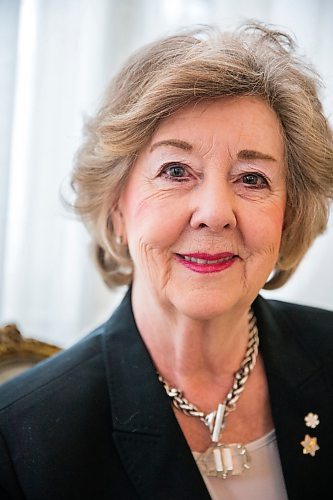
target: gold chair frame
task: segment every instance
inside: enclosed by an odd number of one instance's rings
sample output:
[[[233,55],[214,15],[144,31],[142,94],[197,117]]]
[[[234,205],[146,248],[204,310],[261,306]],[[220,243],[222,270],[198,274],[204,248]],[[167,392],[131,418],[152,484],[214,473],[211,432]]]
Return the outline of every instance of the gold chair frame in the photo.
[[[61,350],[58,346],[31,338],[27,338],[23,337],[18,329],[16,324],[8,324],[0,328],[0,383],[20,373],[39,362],[55,354]]]

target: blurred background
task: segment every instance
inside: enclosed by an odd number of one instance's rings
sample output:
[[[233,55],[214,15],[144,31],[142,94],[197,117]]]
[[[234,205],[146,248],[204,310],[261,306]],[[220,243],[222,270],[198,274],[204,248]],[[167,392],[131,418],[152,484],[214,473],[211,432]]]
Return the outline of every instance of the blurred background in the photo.
[[[315,65],[325,83],[322,96],[326,115],[332,120],[333,102],[333,1],[325,0],[0,0],[0,324],[15,322],[23,334],[66,348],[107,318],[122,298],[125,289],[111,291],[103,284],[89,256],[89,238],[84,228],[62,205],[59,195],[61,189],[70,196],[68,182],[75,152],[80,143],[84,117],[95,111],[107,82],[134,49],[174,30],[193,23],[214,24],[230,29],[246,19],[256,19],[277,25],[295,36],[302,53]],[[327,232],[318,238],[294,276],[286,286],[274,292],[262,292],[267,297],[313,305],[333,310],[333,222],[331,218]]]

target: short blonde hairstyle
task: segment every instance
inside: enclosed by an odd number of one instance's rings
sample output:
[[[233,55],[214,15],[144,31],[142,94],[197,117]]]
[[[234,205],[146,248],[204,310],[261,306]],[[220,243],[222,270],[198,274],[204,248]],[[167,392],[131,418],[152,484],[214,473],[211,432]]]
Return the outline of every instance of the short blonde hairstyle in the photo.
[[[279,259],[271,279],[266,283],[265,288],[276,288],[284,284],[294,271],[312,242],[326,228],[329,212],[330,201],[333,197],[333,161],[332,132],[324,115],[318,93],[321,82],[316,72],[296,55],[294,40],[285,33],[259,23],[245,24],[233,32],[221,32],[218,28],[207,26],[189,30],[158,40],[135,53],[112,81],[106,92],[102,106],[95,116],[86,125],[84,142],[77,154],[72,179],[72,185],[76,194],[75,209],[90,231],[99,269],[108,286],[130,283],[132,279],[132,263],[126,247],[118,243],[113,230],[112,213],[137,155],[149,140],[161,121],[186,105],[205,99],[213,99],[228,96],[261,96],[276,113],[282,125],[286,153],[287,175],[287,203]]]

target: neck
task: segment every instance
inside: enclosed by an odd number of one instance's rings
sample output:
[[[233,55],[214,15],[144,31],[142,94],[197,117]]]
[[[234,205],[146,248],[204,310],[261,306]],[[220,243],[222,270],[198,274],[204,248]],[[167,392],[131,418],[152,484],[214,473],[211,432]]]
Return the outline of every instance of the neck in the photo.
[[[234,374],[239,368],[244,356],[248,340],[248,307],[244,306],[243,311],[231,311],[217,317],[206,319],[191,318],[162,303],[153,294],[146,290],[144,302],[142,291],[133,286],[132,299],[134,315],[140,332],[155,365],[160,374],[171,384],[191,393],[196,386],[198,393],[210,383],[211,388],[215,385],[219,393],[227,393],[232,383]]]

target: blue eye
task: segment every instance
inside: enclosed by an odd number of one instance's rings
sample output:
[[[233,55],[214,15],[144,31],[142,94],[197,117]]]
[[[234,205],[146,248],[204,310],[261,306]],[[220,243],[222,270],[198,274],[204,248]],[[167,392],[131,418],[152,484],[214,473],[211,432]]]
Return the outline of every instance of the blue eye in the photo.
[[[161,173],[162,176],[168,179],[176,180],[177,181],[183,181],[188,179],[189,178],[189,174],[186,166],[181,164],[182,163],[170,163],[163,166]]]
[[[175,165],[171,165],[166,168],[165,171],[171,177],[182,177],[186,174],[186,170],[185,169],[182,165],[177,164]]]
[[[249,173],[242,176],[242,181],[243,183],[255,188],[263,188],[268,186],[268,183],[266,179],[263,175],[255,173]]]

